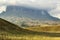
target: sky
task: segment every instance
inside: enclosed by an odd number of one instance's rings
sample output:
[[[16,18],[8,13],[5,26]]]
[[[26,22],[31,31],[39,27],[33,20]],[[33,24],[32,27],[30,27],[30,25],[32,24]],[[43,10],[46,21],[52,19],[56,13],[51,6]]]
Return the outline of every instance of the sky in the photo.
[[[43,9],[47,9],[51,11],[49,11],[50,15],[51,15],[55,17],[60,18],[60,0],[0,0],[0,13],[3,13],[1,12],[6,11],[6,7],[9,5],[13,5],[22,6],[29,6],[35,8]]]

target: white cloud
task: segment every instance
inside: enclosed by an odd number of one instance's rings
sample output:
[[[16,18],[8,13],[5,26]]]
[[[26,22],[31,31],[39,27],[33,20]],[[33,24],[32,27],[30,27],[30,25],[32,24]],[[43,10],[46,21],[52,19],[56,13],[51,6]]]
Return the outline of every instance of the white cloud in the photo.
[[[60,18],[60,3],[58,1],[56,9],[52,10],[51,11],[50,13],[52,16]]]
[[[51,15],[60,18],[59,14],[60,15],[60,0],[0,0],[0,5],[1,7],[0,8],[4,9],[4,8],[6,8],[7,5],[18,5],[18,6],[23,6],[26,5],[26,6],[35,7],[35,8],[42,8],[42,9],[54,9],[54,10],[52,10],[50,13]],[[2,6],[5,6],[5,7],[2,7]],[[54,8],[55,8],[55,9]]]
[[[51,8],[55,6],[56,4],[55,5],[56,1],[52,0],[0,0],[0,5],[19,5],[17,4],[22,5],[27,5],[35,7],[39,7],[37,8],[41,7],[46,8],[48,7]]]
[[[0,13],[4,12],[2,11],[6,12],[6,6],[0,6]]]

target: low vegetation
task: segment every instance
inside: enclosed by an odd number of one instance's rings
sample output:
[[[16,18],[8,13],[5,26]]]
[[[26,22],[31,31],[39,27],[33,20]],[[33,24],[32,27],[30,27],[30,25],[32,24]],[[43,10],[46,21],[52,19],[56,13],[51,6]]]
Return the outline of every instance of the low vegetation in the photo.
[[[60,28],[59,26],[51,27],[44,27],[36,26],[25,28],[24,29],[19,27],[20,26],[18,26],[7,21],[2,19],[0,19],[0,40],[60,40],[60,33],[50,33],[46,31],[52,31],[50,30],[54,31],[58,30],[57,31],[59,30],[60,32],[59,28]],[[44,31],[45,31],[45,32],[44,33]]]
[[[36,31],[39,32],[45,32],[56,33],[60,33],[60,25],[56,25],[46,26],[41,25],[43,26],[37,25],[39,26],[29,27],[25,29]]]

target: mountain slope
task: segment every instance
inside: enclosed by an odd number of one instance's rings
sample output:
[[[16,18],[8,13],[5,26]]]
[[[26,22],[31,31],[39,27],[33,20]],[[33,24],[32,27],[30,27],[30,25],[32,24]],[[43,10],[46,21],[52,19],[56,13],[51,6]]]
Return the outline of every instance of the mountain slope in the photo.
[[[43,36],[52,36],[52,37],[55,37],[55,36],[60,36],[60,33],[49,33],[49,32],[43,32],[43,31],[42,32],[38,32],[33,30],[27,30],[27,29],[23,29],[23,28],[18,27],[17,25],[15,25],[5,20],[0,18],[0,35],[4,34],[3,35],[7,35],[11,33],[13,35],[15,34],[15,35],[21,35],[22,34],[22,35],[40,35],[40,36],[43,35]],[[8,34],[5,34],[4,32],[7,32]],[[46,28],[45,28],[46,29]],[[48,30],[49,30],[49,29]],[[47,31],[47,30],[46,30]],[[3,33],[2,33],[3,32]]]
[[[13,23],[19,25],[17,26],[21,26],[21,25],[24,21],[25,25],[27,23],[28,24],[29,23],[34,24],[38,24],[36,23],[40,24],[44,23],[55,24],[53,23],[59,24],[60,23],[60,19],[53,17],[48,13],[48,11],[40,9],[41,10],[37,9],[33,9],[28,7],[16,6],[7,6],[6,12],[4,12],[0,14],[0,18],[2,18]],[[29,25],[30,25],[31,24],[29,24]]]
[[[30,31],[25,29],[21,28],[18,26],[9,22],[5,20],[0,18],[0,32],[5,32],[16,34],[26,34],[30,33]],[[31,30],[31,32],[32,32],[32,31]],[[3,33],[3,34],[4,34],[5,33]]]
[[[26,17],[38,20],[46,21],[49,20],[58,21],[59,19],[51,16],[48,12],[48,11],[40,9],[41,10],[29,8],[20,6],[7,6],[7,8],[6,12],[3,12],[0,16],[9,17],[9,16],[13,16],[14,18],[14,16],[21,17]]]

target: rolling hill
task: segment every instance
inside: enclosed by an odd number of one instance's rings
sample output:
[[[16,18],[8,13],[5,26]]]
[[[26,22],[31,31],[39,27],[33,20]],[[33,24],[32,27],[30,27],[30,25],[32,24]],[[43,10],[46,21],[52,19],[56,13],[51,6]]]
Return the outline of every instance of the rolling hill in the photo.
[[[28,35],[29,32],[30,31],[22,28],[21,28],[18,26],[9,22],[5,20],[0,18],[0,32],[8,32],[9,33],[16,34],[20,34],[27,33]],[[32,32],[32,31],[31,30],[31,32]],[[3,34],[4,34],[5,33],[3,33]]]
[[[51,30],[51,28],[46,28],[44,27],[42,28],[42,27],[39,27],[40,29],[39,30],[42,30],[42,31],[35,31],[35,29],[31,30],[33,28],[25,29],[25,28],[21,28],[18,26],[1,18],[0,18],[0,40],[50,40],[51,39],[51,40],[60,40],[60,33],[55,33],[55,32],[49,33],[49,32],[47,32],[48,30]],[[56,30],[59,29],[60,27],[56,27]],[[55,30],[53,30],[55,27],[52,27],[53,28],[52,30],[55,31]],[[44,32],[44,31],[46,31]],[[36,27],[35,27],[36,28]],[[37,28],[38,29],[38,28]],[[59,30],[60,31],[60,30]]]
[[[43,30],[43,31],[41,31],[39,32],[39,31],[29,30],[29,29],[23,29],[23,28],[21,28],[18,26],[17,25],[11,23],[5,20],[0,18],[0,35],[9,35],[10,33],[14,35],[15,34],[15,35],[43,35],[44,36],[45,35],[45,36],[60,36],[60,33],[51,32],[51,33],[47,32],[50,29],[44,28],[44,30],[41,27],[40,30]],[[4,33],[5,31],[7,34]],[[55,27],[53,27],[54,29]],[[58,29],[58,26],[57,29]],[[55,31],[55,30],[52,30]],[[44,32],[44,31],[46,31]],[[60,31],[60,30],[59,31]]]

